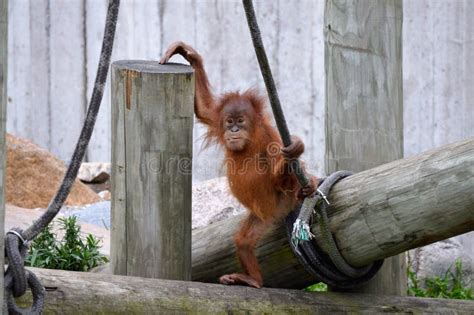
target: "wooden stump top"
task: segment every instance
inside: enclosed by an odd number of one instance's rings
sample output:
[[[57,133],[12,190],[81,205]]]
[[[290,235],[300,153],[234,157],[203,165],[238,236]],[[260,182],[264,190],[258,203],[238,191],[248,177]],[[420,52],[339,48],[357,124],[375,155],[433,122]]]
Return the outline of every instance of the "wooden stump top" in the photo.
[[[193,70],[191,66],[177,63],[168,63],[164,65],[161,64],[157,61],[133,60],[120,60],[112,63],[113,67],[120,69],[126,70],[130,70],[143,73],[161,73],[186,74],[193,73]]]

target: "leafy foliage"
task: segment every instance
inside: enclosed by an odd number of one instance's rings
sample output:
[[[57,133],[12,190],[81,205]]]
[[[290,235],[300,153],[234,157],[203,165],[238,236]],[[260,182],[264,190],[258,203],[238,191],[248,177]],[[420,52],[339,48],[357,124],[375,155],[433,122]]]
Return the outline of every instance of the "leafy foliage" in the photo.
[[[459,259],[455,263],[455,270],[451,272],[451,267],[442,275],[431,278],[429,277],[424,279],[424,285],[419,284],[422,282],[418,279],[416,274],[409,265],[408,269],[408,276],[409,280],[408,287],[408,295],[419,297],[444,298],[453,299],[462,299],[473,300],[473,293],[471,287],[464,287],[462,276],[463,272],[462,263]]]
[[[326,284],[322,282],[321,282],[308,286],[309,287],[305,288],[305,291],[312,292],[327,292],[328,290],[328,288]]]
[[[52,269],[56,269],[78,271],[87,271],[108,261],[107,257],[103,255],[99,252],[100,242],[96,237],[91,234],[87,235],[85,239],[81,235],[80,227],[77,223],[77,216],[73,216],[65,218],[59,218],[59,229],[64,231],[64,237],[58,242],[57,236],[53,231],[52,224],[48,225],[31,244],[29,250],[29,255],[26,260],[26,265],[28,266]]]
[[[473,300],[474,296],[471,288],[464,285],[463,278],[463,269],[461,260],[457,260],[455,263],[455,267],[453,272],[451,266],[443,275],[430,278],[426,278],[422,281],[418,279],[416,274],[409,265],[408,269],[408,295],[419,297],[440,298]],[[313,292],[327,292],[328,288],[326,284],[322,282],[307,287],[304,291]]]

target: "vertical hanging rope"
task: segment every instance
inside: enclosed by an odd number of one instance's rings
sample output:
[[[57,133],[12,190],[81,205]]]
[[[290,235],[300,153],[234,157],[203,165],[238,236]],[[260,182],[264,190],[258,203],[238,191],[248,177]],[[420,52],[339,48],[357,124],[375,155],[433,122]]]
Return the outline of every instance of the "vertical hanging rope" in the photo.
[[[257,58],[267,91],[274,116],[280,136],[285,147],[291,144],[290,135],[280,102],[266,53],[261,36],[260,30],[256,18],[252,0],[243,0],[243,4],[252,40]],[[291,166],[296,175],[299,182],[302,187],[308,186],[309,182],[308,178],[303,170],[299,161],[295,159],[291,162]]]

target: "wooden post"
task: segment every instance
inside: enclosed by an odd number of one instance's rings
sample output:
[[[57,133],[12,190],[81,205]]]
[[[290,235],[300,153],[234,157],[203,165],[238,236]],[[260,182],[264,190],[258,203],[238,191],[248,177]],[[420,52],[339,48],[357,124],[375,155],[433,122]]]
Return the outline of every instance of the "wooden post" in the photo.
[[[375,1],[371,0],[344,1],[326,0],[325,15],[326,113],[326,170],[328,174],[341,169],[359,172],[393,160],[400,159],[403,155],[403,108],[402,83],[402,0]],[[405,253],[385,259],[384,265],[377,275],[369,282],[356,289],[357,292],[399,295],[405,295],[407,283]]]
[[[332,207],[328,212],[329,226],[345,259],[354,266],[361,266],[377,260],[395,255],[408,250],[472,231],[474,227],[474,147],[474,138],[428,151],[410,158],[394,161],[356,174],[340,181],[333,187],[329,199]],[[245,214],[232,217],[193,231],[192,255],[193,259],[193,281],[214,282],[223,274],[234,272],[239,268],[232,237]],[[262,240],[257,249],[257,255],[260,262],[264,280],[264,286],[272,287],[301,288],[314,283],[315,279],[308,275],[292,252],[288,243],[287,234],[283,227],[279,227]],[[312,226],[313,232],[319,233],[316,221]]]
[[[160,65],[156,62],[144,61],[120,61],[112,63],[112,206],[111,263],[114,274],[168,279],[191,280],[191,178],[193,109],[194,99],[194,75],[191,67],[177,64]]]
[[[4,195],[5,191],[4,182],[5,177],[6,155],[5,133],[6,123],[7,92],[8,48],[8,0],[0,0],[0,266],[4,266],[4,237],[5,233],[4,229],[5,209],[5,200]],[[0,311],[3,307],[4,289],[4,276],[2,271],[0,274]]]

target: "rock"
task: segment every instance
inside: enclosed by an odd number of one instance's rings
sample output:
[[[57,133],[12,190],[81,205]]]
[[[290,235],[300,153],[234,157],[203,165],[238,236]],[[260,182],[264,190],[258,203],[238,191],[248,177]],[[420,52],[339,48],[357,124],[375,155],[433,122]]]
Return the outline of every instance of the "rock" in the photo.
[[[102,201],[100,202],[79,207],[77,206],[72,207],[68,206],[62,208],[61,214],[67,217],[68,216],[75,215],[79,221],[98,226],[108,229],[110,228],[110,212],[111,210],[110,201]]]
[[[20,138],[7,134],[6,138],[7,144],[6,193],[6,202],[24,208],[46,208],[54,195],[62,180],[66,170],[66,164],[46,150],[25,139]],[[81,205],[93,203],[100,201],[100,197],[93,191],[78,180],[77,179],[73,186],[70,194],[66,201],[66,205]]]
[[[110,180],[105,181],[107,182],[101,183],[96,183],[98,184],[92,183],[87,183],[83,182],[84,184],[92,190],[97,193],[99,193],[103,191],[110,191],[111,189],[111,184]]]
[[[245,209],[231,194],[226,177],[217,178],[197,183],[195,183],[193,187],[192,206],[193,215],[192,216],[192,225],[193,229],[206,226],[209,224],[243,213]]]
[[[107,190],[105,190],[98,193],[99,197],[106,201],[110,201],[111,199],[111,192]]]
[[[245,209],[230,193],[226,178],[222,177],[194,184],[192,200],[192,225],[193,229],[205,226],[244,212]],[[110,227],[110,201],[103,201],[97,203],[88,205],[81,207],[65,207],[61,212],[64,216],[76,215],[80,221],[101,226]]]
[[[91,162],[87,163],[82,163],[81,167],[80,167],[78,175],[78,179],[86,183],[92,183],[97,184],[104,183],[110,179],[111,169],[111,163]]]
[[[78,174],[78,178],[91,189],[97,193],[107,190],[111,189],[110,181],[111,163],[93,162],[88,163],[82,163],[81,167]],[[104,199],[109,201],[110,199]]]
[[[464,284],[472,287],[473,270],[473,260],[465,253],[465,249],[457,237],[456,237],[441,241],[409,251],[408,256],[409,263],[412,269],[416,274],[422,285],[424,284],[424,279],[429,277],[442,276],[450,267],[453,272],[455,269],[455,263],[457,259],[461,260],[464,272],[463,275]]]

